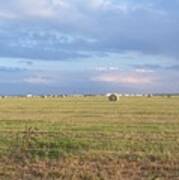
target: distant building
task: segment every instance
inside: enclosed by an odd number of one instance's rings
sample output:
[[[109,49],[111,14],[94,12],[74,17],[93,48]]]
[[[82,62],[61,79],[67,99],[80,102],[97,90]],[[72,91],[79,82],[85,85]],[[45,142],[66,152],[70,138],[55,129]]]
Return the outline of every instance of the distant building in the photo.
[[[137,97],[142,97],[144,95],[142,94],[136,94]]]
[[[26,97],[28,98],[32,98],[34,96],[31,94],[27,94]]]

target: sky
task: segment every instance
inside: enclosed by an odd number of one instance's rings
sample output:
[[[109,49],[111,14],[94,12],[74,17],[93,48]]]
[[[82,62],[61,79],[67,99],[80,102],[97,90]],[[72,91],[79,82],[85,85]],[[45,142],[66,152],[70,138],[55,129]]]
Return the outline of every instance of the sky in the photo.
[[[73,0],[0,0],[0,95],[46,94],[92,94],[112,92],[127,93],[175,93],[179,92],[179,10],[179,0]]]

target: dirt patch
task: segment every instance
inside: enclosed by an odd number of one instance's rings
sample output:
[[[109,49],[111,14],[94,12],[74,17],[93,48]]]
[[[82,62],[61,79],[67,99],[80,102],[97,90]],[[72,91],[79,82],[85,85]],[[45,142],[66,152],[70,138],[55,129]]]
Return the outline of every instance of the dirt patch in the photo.
[[[113,180],[128,179],[132,180],[145,179],[171,179],[175,180],[179,179],[179,161],[164,161],[155,159],[147,158],[142,160],[132,159],[126,159],[118,156],[106,155],[99,155],[101,156],[93,155],[73,156],[63,157],[58,160],[37,160],[32,162],[27,160],[22,162],[12,161],[14,160],[1,159],[0,164],[0,179],[30,179],[63,179],[72,180],[70,179],[79,180],[94,180],[98,179],[102,180],[115,179]]]

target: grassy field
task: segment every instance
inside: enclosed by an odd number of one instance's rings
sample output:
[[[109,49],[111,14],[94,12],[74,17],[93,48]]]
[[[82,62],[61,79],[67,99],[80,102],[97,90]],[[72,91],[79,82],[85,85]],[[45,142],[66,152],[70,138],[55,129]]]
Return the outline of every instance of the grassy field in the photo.
[[[154,97],[150,98],[144,97],[123,97],[117,102],[110,102],[104,97],[68,97],[64,98],[49,98],[45,99],[39,98],[14,98],[0,99],[0,179],[83,179],[88,180],[95,179],[116,179],[179,179],[179,97]]]

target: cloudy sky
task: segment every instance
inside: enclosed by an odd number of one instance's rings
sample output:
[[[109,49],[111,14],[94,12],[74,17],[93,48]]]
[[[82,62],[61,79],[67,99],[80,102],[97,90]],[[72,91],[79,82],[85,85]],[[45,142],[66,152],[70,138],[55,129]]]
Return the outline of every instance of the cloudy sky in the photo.
[[[31,93],[35,94],[50,93],[67,93],[71,94],[86,93],[103,93],[115,91],[124,93],[161,92],[179,92],[179,0],[91,0],[0,0],[0,94],[22,94]]]

